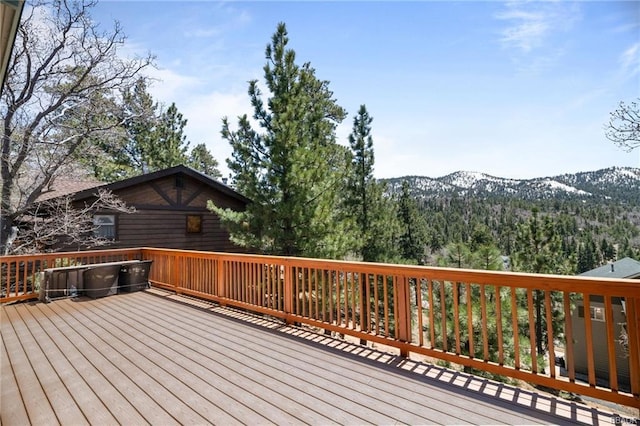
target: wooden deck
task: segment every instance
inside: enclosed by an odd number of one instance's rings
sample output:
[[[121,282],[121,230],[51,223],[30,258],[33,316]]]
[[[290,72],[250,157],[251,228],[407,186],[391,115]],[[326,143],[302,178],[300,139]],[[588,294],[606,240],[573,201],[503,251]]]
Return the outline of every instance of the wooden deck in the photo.
[[[1,401],[0,420],[2,425],[95,424],[307,424],[612,424],[613,415],[578,404],[391,355],[267,319],[156,290],[92,299],[84,298],[43,303],[22,303],[2,307]]]

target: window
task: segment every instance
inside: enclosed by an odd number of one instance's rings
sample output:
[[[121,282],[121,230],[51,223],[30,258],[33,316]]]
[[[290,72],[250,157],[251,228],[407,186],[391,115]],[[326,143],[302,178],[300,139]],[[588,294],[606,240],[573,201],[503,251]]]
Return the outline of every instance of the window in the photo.
[[[93,220],[94,228],[94,235],[100,237],[111,239],[115,239],[116,235],[116,224],[115,215],[94,215]]]
[[[605,322],[605,308],[603,307],[590,307],[590,316],[592,320],[598,321]],[[584,306],[578,306],[578,315],[580,318],[584,318]]]
[[[590,307],[591,315],[590,315],[592,320],[605,322],[604,310],[604,307]]]
[[[187,233],[201,233],[202,231],[202,216],[198,215],[187,215],[186,229]]]

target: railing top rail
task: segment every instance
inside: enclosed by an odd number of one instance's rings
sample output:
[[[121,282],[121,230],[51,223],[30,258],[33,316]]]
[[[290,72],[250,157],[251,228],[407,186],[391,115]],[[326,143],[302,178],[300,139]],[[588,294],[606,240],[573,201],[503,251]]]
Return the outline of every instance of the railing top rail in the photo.
[[[135,253],[141,253],[141,248],[121,248],[119,249],[109,249],[85,251],[54,252],[50,253],[42,253],[18,255],[0,256],[0,262],[4,263],[4,262],[27,261],[35,259],[52,259],[68,257],[87,257],[105,255],[111,255]]]
[[[598,295],[640,297],[640,280],[634,279],[628,279],[573,276],[502,271],[491,271],[423,266],[388,264],[367,262],[334,260],[250,254],[232,254],[228,253],[148,248],[141,249],[160,253],[193,256],[231,261],[239,261],[278,264],[276,265],[335,270],[347,272],[393,275],[409,278],[422,278],[437,281],[458,282],[555,291],[580,292]]]

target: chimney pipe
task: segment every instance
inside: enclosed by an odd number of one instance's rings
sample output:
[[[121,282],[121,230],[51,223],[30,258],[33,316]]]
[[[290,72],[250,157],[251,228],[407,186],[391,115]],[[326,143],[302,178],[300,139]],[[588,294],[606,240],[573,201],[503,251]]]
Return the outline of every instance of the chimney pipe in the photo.
[[[611,271],[612,273],[616,271],[614,269],[614,265],[612,262],[611,265]]]

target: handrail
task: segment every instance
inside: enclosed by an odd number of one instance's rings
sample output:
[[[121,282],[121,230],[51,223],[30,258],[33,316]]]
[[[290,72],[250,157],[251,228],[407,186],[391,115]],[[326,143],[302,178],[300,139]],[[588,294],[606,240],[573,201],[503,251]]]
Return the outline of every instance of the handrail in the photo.
[[[54,267],[101,263],[126,260],[139,260],[142,255],[141,250],[136,248],[130,249],[97,250],[89,251],[61,252],[8,256],[0,256],[0,303],[5,303],[38,298],[41,276],[38,274],[48,268]]]
[[[284,257],[142,248],[143,257],[155,261],[149,278],[152,284],[180,293],[282,318],[288,322],[301,323],[397,348],[404,356],[412,352],[479,371],[486,375],[503,376],[640,408],[640,327],[640,282],[633,280],[486,271]],[[629,341],[625,348],[619,342],[620,324],[611,322],[620,318],[620,298],[626,299],[626,329]],[[603,306],[609,321],[601,332],[596,329],[600,324],[590,318],[589,306]],[[556,367],[556,357],[563,354],[565,368]],[[604,384],[601,379],[603,367],[611,379]],[[582,303],[587,314],[580,319],[578,305]],[[587,357],[582,368],[577,361],[578,355]],[[536,347],[540,345],[544,349],[540,354]]]
[[[281,318],[290,323],[299,323],[397,348],[403,356],[414,353],[460,366],[495,378],[506,377],[640,408],[640,283],[636,280],[514,273],[284,257],[149,248],[1,257],[4,291],[9,292],[11,283],[15,283],[10,301],[32,295],[22,283],[44,266],[59,259],[84,262],[94,258],[102,261],[116,255],[121,260],[139,259],[154,260],[149,279],[153,285],[181,293]],[[555,366],[558,356],[564,359],[564,368]],[[620,343],[623,326],[628,343]],[[621,300],[626,302],[623,316]]]

